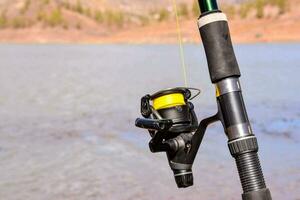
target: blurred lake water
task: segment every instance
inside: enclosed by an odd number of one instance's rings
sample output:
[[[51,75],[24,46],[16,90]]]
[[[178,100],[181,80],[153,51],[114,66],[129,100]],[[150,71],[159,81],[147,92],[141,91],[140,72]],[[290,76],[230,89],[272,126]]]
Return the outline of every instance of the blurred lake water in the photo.
[[[220,124],[213,125],[208,130],[194,164],[194,186],[187,189],[177,189],[164,154],[152,154],[148,149],[149,135],[144,131],[134,127],[135,118],[139,116],[140,97],[164,88],[183,85],[183,77],[179,57],[179,51],[177,45],[24,45],[2,44],[0,48],[0,95],[0,198],[7,200],[51,200],[137,199],[169,199],[240,199],[241,189],[235,164],[228,151],[226,137]],[[235,46],[242,74],[241,80],[246,104],[253,127],[260,144],[260,156],[267,183],[275,199],[300,200],[300,96],[299,92],[300,80],[300,44],[252,44]],[[185,45],[185,51],[189,85],[202,89],[202,94],[194,102],[199,120],[216,112],[215,92],[209,78],[207,66],[202,45]]]

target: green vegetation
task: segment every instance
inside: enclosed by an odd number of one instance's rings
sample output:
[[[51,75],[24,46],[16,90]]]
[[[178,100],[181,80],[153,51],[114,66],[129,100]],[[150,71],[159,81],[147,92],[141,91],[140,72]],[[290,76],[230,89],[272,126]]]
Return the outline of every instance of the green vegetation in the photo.
[[[246,18],[251,10],[252,8],[252,4],[248,2],[247,2],[243,4],[242,4],[239,10],[239,15],[240,13],[241,18]]]
[[[200,9],[198,4],[198,0],[194,0],[192,7],[192,12],[195,17],[199,17],[200,15]]]
[[[122,11],[104,10],[106,11],[97,10],[93,11],[89,8],[85,8],[82,4],[80,0],[77,0],[76,4],[74,5],[72,5],[68,2],[63,2],[62,5],[63,8],[76,12],[89,18],[92,19],[101,24],[103,23],[111,26],[115,25],[119,26],[123,26],[126,18],[126,16]],[[76,25],[76,28],[80,29],[82,27]]]
[[[150,22],[150,20],[148,16],[139,16],[139,20],[140,20],[142,26],[148,25]]]
[[[23,6],[20,11],[20,12],[22,15],[26,13],[28,10],[31,4],[31,0],[26,0]]]
[[[42,0],[43,5],[48,5],[50,2],[50,0]]]
[[[286,13],[287,9],[288,10],[287,2],[284,0],[278,0],[278,5],[280,12],[279,10],[279,14],[283,14]]]
[[[184,17],[188,17],[189,15],[189,9],[187,5],[188,4],[182,3],[180,5],[179,3],[178,10],[178,15]]]
[[[264,10],[265,4],[266,6],[265,0],[256,0],[255,4],[256,12],[256,17],[259,18],[263,18],[264,16]]]
[[[0,16],[0,28],[5,28],[7,24],[7,18],[5,12],[2,12]]]
[[[222,5],[222,9],[225,14],[226,12],[226,15],[230,18],[234,18],[234,17],[236,14],[236,7],[234,5],[230,5],[224,4],[226,5]]]
[[[113,11],[107,10],[109,11],[106,11],[104,15],[105,17],[105,22],[109,25],[114,25],[123,26],[125,21],[125,16],[123,12],[119,11]]]
[[[268,0],[272,3],[270,4],[277,6],[279,9],[279,14],[283,14],[287,12],[288,8],[288,4],[287,0]]]
[[[62,13],[60,9],[57,9],[53,10],[50,14],[50,16],[46,19],[48,20],[46,20],[51,27],[58,26],[58,25],[62,25],[64,21]]]
[[[44,25],[53,27],[57,26],[61,26],[65,29],[67,29],[68,25],[64,20],[63,17],[63,15],[60,9],[58,8],[48,14],[44,11],[39,11],[36,17],[36,18],[38,21],[43,23]]]
[[[77,0],[76,3],[77,4],[71,4],[67,1],[62,2],[61,5],[64,8],[68,10],[70,10],[74,12],[76,12],[83,15],[90,15],[91,13],[90,9],[89,8],[85,9],[82,4],[80,0]]]
[[[96,12],[95,10],[94,19],[99,23],[103,23],[104,21],[104,15],[102,11],[97,10]]]
[[[66,8],[64,9],[72,10],[72,8],[71,4],[67,1],[61,3],[62,7]]]
[[[239,13],[242,18],[246,18],[251,10],[255,10],[256,16],[258,18],[263,18],[265,15],[264,10],[267,5],[269,5],[277,7],[279,10],[278,15],[280,15],[286,13],[288,9],[288,1],[286,0],[256,0],[252,1],[246,2],[241,5],[239,9]]]
[[[169,19],[170,14],[168,10],[164,8],[161,8],[158,13],[158,21],[161,21],[159,22],[164,21],[168,19]]]
[[[92,17],[92,13],[90,8],[86,8],[88,9],[84,9],[84,13],[83,14],[88,17]]]
[[[80,0],[77,0],[77,2],[74,8],[72,9],[81,14],[85,13],[84,12],[84,9],[82,5]]]
[[[46,28],[47,26],[54,27],[60,27],[64,29],[68,29],[72,27],[80,30],[84,25],[80,18],[85,17],[98,23],[98,24],[113,27],[122,27],[127,24],[144,25],[151,23],[151,21],[157,21],[161,22],[175,19],[175,12],[163,7],[144,14],[139,15],[125,12],[120,10],[104,9],[97,9],[90,7],[88,7],[83,4],[83,0],[59,0],[55,1],[47,0],[39,0],[36,6],[36,1],[30,0],[24,0],[24,3],[17,14],[9,16],[4,10],[0,11],[0,29],[9,27],[18,28],[23,28],[31,26],[37,23],[43,24]],[[288,10],[288,0],[252,0],[238,5],[233,5],[229,4],[221,6],[222,10],[231,18],[232,18],[238,15],[242,18],[247,18],[249,14],[254,15],[258,18],[262,18],[265,17],[265,10],[266,6],[272,6],[278,8],[278,15],[285,14]],[[177,5],[178,15],[183,18],[198,17],[200,14],[200,9],[197,0],[193,0],[193,5],[190,6],[184,2]],[[69,22],[64,16],[64,14],[71,13],[81,17],[75,18],[79,20],[78,22]],[[72,12],[64,12],[67,10]]]
[[[64,28],[62,29],[68,30],[69,28],[68,24],[66,23],[68,22],[64,22],[62,26]]]
[[[13,28],[19,29],[20,28],[27,28],[25,27],[29,26],[29,24],[26,19],[25,19],[21,17],[15,17],[14,19],[13,17],[12,23],[11,21]]]
[[[46,21],[47,19],[47,14],[43,11],[39,11],[37,14],[36,19],[39,21]]]

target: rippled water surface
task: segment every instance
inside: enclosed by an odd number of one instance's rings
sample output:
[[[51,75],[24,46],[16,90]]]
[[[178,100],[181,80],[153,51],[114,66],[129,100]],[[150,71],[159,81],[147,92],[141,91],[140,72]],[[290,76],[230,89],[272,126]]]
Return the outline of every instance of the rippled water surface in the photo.
[[[177,45],[142,45],[138,46],[116,45],[0,45],[0,95],[0,199],[11,200],[51,200],[81,200],[116,199],[124,200],[183,199],[240,199],[241,190],[234,161],[229,154],[223,129],[219,124],[212,126],[207,132],[194,165],[195,186],[187,189],[177,189],[164,154],[150,154],[147,145],[149,138],[146,132],[134,127],[135,118],[139,116],[139,98],[145,94],[164,88],[183,85],[183,80]],[[300,200],[300,96],[299,92],[300,80],[300,44],[256,44],[254,45],[239,45],[235,47],[243,75],[241,79],[248,112],[260,144],[260,156],[267,183],[275,199]],[[189,85],[202,89],[202,95],[194,101],[199,119],[216,113],[216,105],[213,87],[210,82],[202,45],[186,45],[185,50],[188,72]]]

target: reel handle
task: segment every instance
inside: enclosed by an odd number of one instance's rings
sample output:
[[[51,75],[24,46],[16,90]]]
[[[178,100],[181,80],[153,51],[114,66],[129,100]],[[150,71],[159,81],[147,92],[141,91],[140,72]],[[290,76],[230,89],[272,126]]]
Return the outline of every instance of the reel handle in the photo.
[[[140,128],[149,129],[147,130],[161,131],[165,131],[169,129],[173,124],[173,121],[168,119],[159,119],[161,120],[155,119],[137,118],[135,122],[135,125]]]

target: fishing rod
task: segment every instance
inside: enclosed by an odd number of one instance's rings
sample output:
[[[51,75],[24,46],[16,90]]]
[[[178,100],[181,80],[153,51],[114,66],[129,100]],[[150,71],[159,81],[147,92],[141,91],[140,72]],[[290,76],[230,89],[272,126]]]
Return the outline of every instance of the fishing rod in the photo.
[[[211,81],[216,86],[216,99],[218,108],[218,112],[214,115],[208,118],[204,119],[199,123],[194,110],[194,106],[191,101],[200,94],[200,90],[194,88],[180,87],[163,90],[151,95],[145,95],[141,100],[141,113],[144,118],[138,118],[135,123],[137,127],[143,128],[148,130],[152,138],[149,144],[151,152],[166,152],[169,164],[174,173],[175,180],[179,188],[185,188],[193,185],[193,177],[192,166],[201,143],[207,127],[211,124],[220,121],[224,127],[224,131],[228,138],[228,144],[229,150],[236,162],[237,167],[243,191],[242,200],[271,200],[271,194],[266,185],[263,174],[258,155],[258,144],[257,139],[252,130],[243,99],[241,85],[238,79],[241,75],[232,44],[226,15],[219,10],[216,0],[198,0],[201,14],[198,20],[198,25],[204,48],[206,55]],[[193,96],[193,91],[198,92]]]

